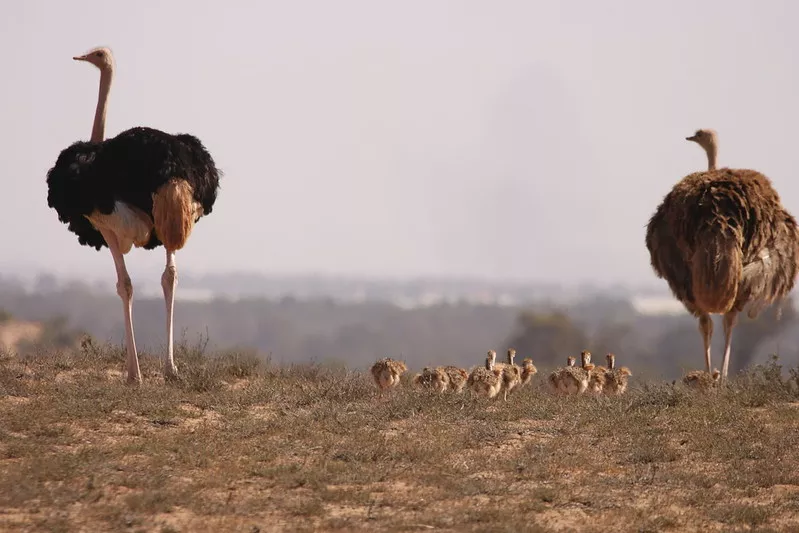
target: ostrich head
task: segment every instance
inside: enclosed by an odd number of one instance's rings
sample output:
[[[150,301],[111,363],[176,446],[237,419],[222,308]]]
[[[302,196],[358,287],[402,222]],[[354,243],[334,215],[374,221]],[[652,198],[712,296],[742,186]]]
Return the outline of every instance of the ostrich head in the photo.
[[[509,364],[513,365],[513,360],[516,354],[516,350],[512,348],[509,348],[507,352],[507,359]]]
[[[718,382],[720,377],[720,373],[719,370],[714,368],[713,372],[712,372],[711,376],[714,382]]]
[[[612,370],[615,366],[615,355],[609,352],[606,356],[608,368]]]
[[[591,354],[588,350],[583,350],[581,353],[581,357],[583,368],[591,363]]]
[[[105,138],[105,126],[108,104],[108,99],[114,73],[114,60],[110,49],[105,47],[97,47],[83,55],[73,57],[74,60],[87,62],[97,67],[100,73],[98,100],[92,129],[91,142],[102,142]]]
[[[87,62],[95,66],[102,71],[109,71],[113,70],[114,64],[113,56],[110,49],[106,47],[98,47],[81,56],[77,56],[73,57],[74,60]]]
[[[574,367],[576,359],[572,356],[568,356],[567,359],[567,366],[572,367]]]
[[[686,137],[686,141],[687,140],[695,142],[704,148],[707,149],[712,146],[715,146],[717,142],[717,134],[715,130],[711,129],[698,129],[692,136]]]
[[[686,140],[695,142],[701,146],[706,152],[708,159],[708,170],[712,170],[716,169],[716,162],[718,150],[718,143],[716,130],[710,129],[699,129],[692,136],[686,137]]]
[[[487,353],[486,361],[485,363],[485,367],[489,370],[493,370],[494,368],[495,363],[496,359],[496,352],[493,350],[489,350]]]

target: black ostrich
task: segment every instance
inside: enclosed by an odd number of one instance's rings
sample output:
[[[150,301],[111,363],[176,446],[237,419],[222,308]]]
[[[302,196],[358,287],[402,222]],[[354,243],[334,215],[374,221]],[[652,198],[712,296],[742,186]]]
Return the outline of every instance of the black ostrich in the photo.
[[[90,142],[78,141],[62,151],[47,176],[49,206],[57,211],[59,219],[77,236],[80,243],[100,250],[105,245],[111,250],[117,273],[117,292],[123,301],[125,317],[128,383],[141,383],[141,377],[132,324],[132,285],[123,257],[134,246],[152,249],[163,244],[166,250],[166,267],[161,279],[166,306],[167,349],[163,373],[168,380],[178,377],[173,356],[173,323],[174,291],[178,280],[174,253],[184,247],[194,225],[201,216],[210,214],[216,199],[220,174],[210,154],[196,137],[186,134],[173,135],[152,128],[135,127],[105,141],[104,132],[108,98],[114,70],[113,56],[109,48],[98,48],[73,59],[90,63],[101,71],[98,101]]]
[[[651,218],[647,227],[646,242],[653,268],[659,277],[665,278],[672,292],[699,321],[699,329],[703,338],[706,372],[711,373],[710,345],[713,328],[710,313],[723,314],[725,345],[720,380],[727,381],[732,332],[739,314],[747,305],[750,318],[756,317],[763,308],[783,298],[794,287],[799,257],[799,230],[795,219],[784,207],[778,194],[768,178],[760,172],[748,169],[716,168],[717,147],[717,133],[710,129],[700,129],[686,139],[703,146],[708,158],[708,170],[690,174],[677,183],[666,196]]]

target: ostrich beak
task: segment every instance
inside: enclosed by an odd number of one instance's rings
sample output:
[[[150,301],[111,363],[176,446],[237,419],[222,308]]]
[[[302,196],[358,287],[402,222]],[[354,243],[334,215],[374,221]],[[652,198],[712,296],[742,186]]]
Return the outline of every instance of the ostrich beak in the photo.
[[[81,61],[85,61],[86,60],[86,56],[76,56],[72,58],[74,59],[73,60]]]
[[[686,137],[686,140],[692,141],[696,141],[697,138],[696,135],[691,135],[693,136]]]

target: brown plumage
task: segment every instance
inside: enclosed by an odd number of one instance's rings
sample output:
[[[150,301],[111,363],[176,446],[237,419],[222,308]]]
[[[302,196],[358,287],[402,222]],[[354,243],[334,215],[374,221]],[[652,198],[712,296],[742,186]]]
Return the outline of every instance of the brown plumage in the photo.
[[[156,234],[167,250],[176,251],[182,249],[185,245],[197,219],[203,214],[202,205],[195,200],[192,185],[185,180],[177,179],[171,179],[152,195],[153,203],[152,212]]]
[[[421,373],[415,375],[413,379],[413,384],[421,388],[427,388],[442,392],[446,391],[449,387],[449,377],[442,367],[438,367],[432,368],[428,367],[424,367]]]
[[[465,369],[450,365],[442,367],[449,379],[449,390],[457,393],[461,393],[466,384],[469,377],[469,373]]]
[[[395,360],[390,358],[382,358],[375,362],[371,367],[370,371],[376,384],[381,391],[394,387],[399,384],[401,375],[407,370],[406,364],[402,361]]]
[[[597,366],[591,363],[591,353],[587,351],[583,351],[581,354],[582,360],[582,368],[587,373],[588,381],[587,390],[595,394],[601,394],[606,383],[606,368],[602,366]]]
[[[521,384],[521,368],[513,362],[516,352],[514,348],[509,348],[507,354],[507,362],[502,369],[502,388],[504,392],[504,401],[507,401],[508,393],[512,392],[517,386]]]
[[[603,390],[604,394],[619,395],[625,393],[628,385],[628,378],[632,375],[630,370],[627,367],[615,368],[615,355],[609,352],[606,356],[608,366],[605,372],[605,381]]]
[[[595,394],[601,394],[606,386],[607,376],[607,368],[602,366],[595,366],[589,373],[589,379],[588,390]]]
[[[519,386],[523,386],[528,384],[532,379],[535,374],[537,374],[537,369],[533,363],[532,358],[525,358],[522,362],[521,382]]]
[[[590,352],[584,349],[581,353],[581,369],[585,374],[585,378],[588,382],[590,379],[591,372],[595,369],[595,365],[591,361],[592,356]]]
[[[502,370],[495,367],[496,352],[493,350],[489,350],[484,367],[476,367],[471,373],[467,381],[467,385],[472,392],[479,396],[485,396],[489,398],[493,398],[499,393],[502,386]]]
[[[549,379],[550,384],[556,393],[569,394],[580,394],[584,392],[588,385],[588,380],[587,373],[581,368],[575,367],[575,358],[570,355],[567,359],[567,366],[557,369],[550,374]]]
[[[742,169],[716,168],[717,136],[713,130],[700,130],[686,139],[697,143],[705,149],[708,159],[708,170],[687,175],[668,193],[648,223],[646,238],[651,264],[657,275],[667,281],[672,292],[698,320],[704,344],[706,371],[711,369],[710,343],[713,329],[710,313],[724,314],[725,350],[722,363],[721,380],[727,380],[732,332],[739,313],[748,305],[748,315],[753,318],[768,305],[783,298],[793,287],[797,273],[797,260],[799,256],[799,233],[795,219],[782,205],[778,194],[766,176],[754,170]]]
[[[689,372],[684,376],[682,381],[686,386],[703,391],[707,391],[715,387],[718,383],[720,376],[720,372],[715,368],[712,373],[713,374],[704,371],[696,370]]]

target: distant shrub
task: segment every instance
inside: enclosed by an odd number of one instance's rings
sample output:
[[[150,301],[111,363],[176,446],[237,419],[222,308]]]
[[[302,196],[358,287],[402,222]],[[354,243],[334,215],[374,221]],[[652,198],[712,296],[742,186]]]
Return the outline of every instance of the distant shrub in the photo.
[[[769,362],[757,365],[751,369],[741,372],[731,383],[730,391],[743,405],[751,407],[759,407],[777,402],[793,399],[797,396],[796,380],[799,373],[798,369],[793,369],[789,372],[790,378],[783,379],[783,368],[779,361],[779,355],[773,354]]]

